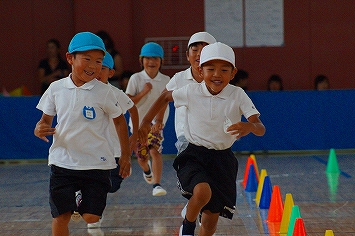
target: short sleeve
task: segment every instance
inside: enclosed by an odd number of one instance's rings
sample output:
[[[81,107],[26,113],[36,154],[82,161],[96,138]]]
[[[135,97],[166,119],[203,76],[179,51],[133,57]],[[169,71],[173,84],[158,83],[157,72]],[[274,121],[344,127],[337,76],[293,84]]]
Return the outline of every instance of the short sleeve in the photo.
[[[174,102],[174,106],[177,108],[183,106],[187,106],[188,104],[188,89],[189,85],[185,85],[187,86],[183,86],[183,87],[173,91],[172,94],[172,95]]]

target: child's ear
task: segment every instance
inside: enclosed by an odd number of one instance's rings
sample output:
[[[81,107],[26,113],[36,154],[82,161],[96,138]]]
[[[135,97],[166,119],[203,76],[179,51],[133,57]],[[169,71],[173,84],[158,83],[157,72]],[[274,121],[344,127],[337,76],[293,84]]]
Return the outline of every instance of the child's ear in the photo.
[[[73,61],[74,55],[68,52],[67,51],[66,56],[67,62],[71,65],[73,65]]]
[[[114,76],[115,70],[116,69],[110,69],[109,72],[109,78],[112,78],[113,74]]]
[[[232,80],[236,74],[238,70],[235,66],[232,70],[231,77],[230,81],[231,80]]]
[[[198,69],[199,75],[202,79],[203,77],[203,70],[201,66],[198,66]]]

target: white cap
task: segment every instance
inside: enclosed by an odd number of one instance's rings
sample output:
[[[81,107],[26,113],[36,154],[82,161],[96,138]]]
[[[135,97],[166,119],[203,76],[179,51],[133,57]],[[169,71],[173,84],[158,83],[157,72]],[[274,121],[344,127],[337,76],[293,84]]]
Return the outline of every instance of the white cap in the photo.
[[[191,44],[198,42],[204,42],[208,44],[215,43],[216,41],[216,40],[212,35],[207,32],[198,32],[194,34],[190,37],[188,44],[188,48]]]
[[[215,42],[217,43],[210,44],[204,47],[201,52],[200,59],[200,66],[205,62],[218,59],[218,60],[222,60],[226,61],[230,63],[235,67],[235,54],[232,48],[229,46],[225,44],[220,42]]]

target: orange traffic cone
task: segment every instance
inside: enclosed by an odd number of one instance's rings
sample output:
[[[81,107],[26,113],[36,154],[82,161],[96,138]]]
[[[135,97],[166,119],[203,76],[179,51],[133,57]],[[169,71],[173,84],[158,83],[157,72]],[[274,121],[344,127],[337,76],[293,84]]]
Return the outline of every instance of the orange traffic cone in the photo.
[[[281,195],[279,186],[277,185],[276,184],[273,188],[272,196],[271,197],[271,201],[269,209],[268,218],[267,220],[270,222],[281,222],[284,208]]]
[[[255,172],[256,173],[255,163],[253,159],[250,157],[248,157],[245,171],[244,176],[244,178],[242,184],[244,189],[245,189],[247,184],[249,173],[250,168],[251,164],[253,164]],[[257,180],[258,182],[258,177]]]
[[[302,218],[297,218],[295,224],[293,234],[292,236],[306,236],[306,233],[304,223]]]

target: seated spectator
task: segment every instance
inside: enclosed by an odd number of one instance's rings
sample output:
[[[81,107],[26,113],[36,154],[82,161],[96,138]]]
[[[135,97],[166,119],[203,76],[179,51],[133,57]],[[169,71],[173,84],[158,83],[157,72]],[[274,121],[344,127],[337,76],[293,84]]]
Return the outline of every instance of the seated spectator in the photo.
[[[268,80],[267,85],[267,90],[270,91],[282,91],[283,89],[283,83],[282,79],[279,75],[275,74],[273,74],[273,76],[272,74]]]
[[[238,70],[236,74],[232,80],[231,79],[230,84],[232,84],[236,86],[240,87],[244,90],[246,91],[247,89],[249,74],[245,70],[239,69]]]
[[[328,90],[329,88],[329,80],[327,76],[320,74],[321,75],[317,75],[314,81],[314,89],[317,90]]]
[[[37,69],[37,76],[41,83],[41,94],[43,94],[49,86],[49,84],[56,80],[63,78],[69,75],[69,66],[66,60],[62,60],[60,53],[60,42],[56,39],[51,39],[46,42],[47,50],[47,57],[41,60]]]
[[[114,66],[115,72],[113,76],[109,79],[109,82],[113,85],[117,87],[119,87],[119,80],[121,77],[123,70],[124,70],[123,61],[121,54],[116,50],[114,42],[110,35],[106,31],[102,30],[99,31],[95,34],[100,37],[104,42],[106,50],[106,51],[110,53],[114,60]]]

